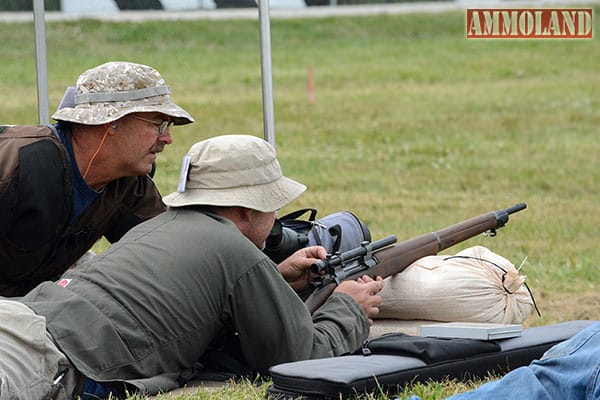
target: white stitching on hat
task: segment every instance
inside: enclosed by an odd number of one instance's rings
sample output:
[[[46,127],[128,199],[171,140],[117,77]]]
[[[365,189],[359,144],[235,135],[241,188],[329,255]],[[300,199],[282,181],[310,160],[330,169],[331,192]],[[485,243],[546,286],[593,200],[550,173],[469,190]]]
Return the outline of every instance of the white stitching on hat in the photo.
[[[158,86],[156,87],[151,87],[128,91],[104,92],[87,93],[77,94],[75,97],[75,105],[86,103],[96,103],[107,102],[126,101],[137,100],[157,96],[170,94],[170,90],[169,86]]]

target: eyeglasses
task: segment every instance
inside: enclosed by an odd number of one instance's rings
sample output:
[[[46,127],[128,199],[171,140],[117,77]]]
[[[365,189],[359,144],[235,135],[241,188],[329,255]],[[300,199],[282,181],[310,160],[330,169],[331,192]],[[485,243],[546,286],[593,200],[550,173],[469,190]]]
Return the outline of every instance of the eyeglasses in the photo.
[[[158,132],[160,137],[161,136],[165,134],[167,130],[169,130],[172,125],[173,125],[173,121],[169,120],[163,120],[159,121],[147,119],[133,114],[130,114],[130,116],[136,119],[144,121],[152,124],[158,127]]]

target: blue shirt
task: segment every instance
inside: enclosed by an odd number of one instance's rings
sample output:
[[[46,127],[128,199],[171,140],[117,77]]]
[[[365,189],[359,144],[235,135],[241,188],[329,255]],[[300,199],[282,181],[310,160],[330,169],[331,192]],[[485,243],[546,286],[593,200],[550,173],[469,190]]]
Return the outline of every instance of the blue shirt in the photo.
[[[71,163],[73,174],[73,207],[70,219],[72,223],[96,198],[101,192],[96,191],[89,186],[84,179],[78,167],[73,150],[71,135],[70,124],[59,122],[55,126],[60,139],[68,153]]]

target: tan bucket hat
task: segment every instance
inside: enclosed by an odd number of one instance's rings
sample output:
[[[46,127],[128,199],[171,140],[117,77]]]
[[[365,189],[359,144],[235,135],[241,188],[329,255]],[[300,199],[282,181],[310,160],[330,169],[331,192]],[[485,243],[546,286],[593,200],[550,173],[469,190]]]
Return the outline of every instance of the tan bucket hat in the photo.
[[[240,206],[264,212],[271,212],[279,209],[288,204],[298,197],[306,190],[306,186],[282,175],[275,148],[266,141],[251,135],[222,135],[195,143],[184,158],[178,191],[163,197],[164,203],[171,207],[177,207],[195,205]]]
[[[175,125],[187,124],[194,121],[191,115],[172,101],[170,95],[170,89],[156,69],[145,65],[128,62],[111,61],[88,70],[81,74],[76,83],[76,91],[72,107],[60,108],[52,117],[58,121],[65,121],[89,125],[99,125],[114,121],[128,114],[139,112],[159,112],[171,117]]]

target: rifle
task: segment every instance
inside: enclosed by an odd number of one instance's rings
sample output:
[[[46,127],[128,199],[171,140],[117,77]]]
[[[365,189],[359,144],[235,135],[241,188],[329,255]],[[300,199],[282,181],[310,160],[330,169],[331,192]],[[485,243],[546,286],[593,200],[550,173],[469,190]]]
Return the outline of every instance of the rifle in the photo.
[[[427,233],[394,245],[391,245],[397,241],[396,236],[392,235],[371,243],[363,242],[360,246],[343,253],[331,255],[311,266],[311,271],[320,275],[312,285],[314,291],[306,298],[305,303],[311,314],[323,304],[340,282],[344,280],[354,280],[364,275],[374,278],[378,276],[385,278],[394,274],[401,272],[415,261],[425,256],[434,255],[443,250],[477,235],[481,233],[486,233],[490,236],[496,236],[496,230],[504,226],[509,221],[509,215],[527,208],[525,203],[520,203],[511,207],[490,212],[468,219],[435,232]]]

